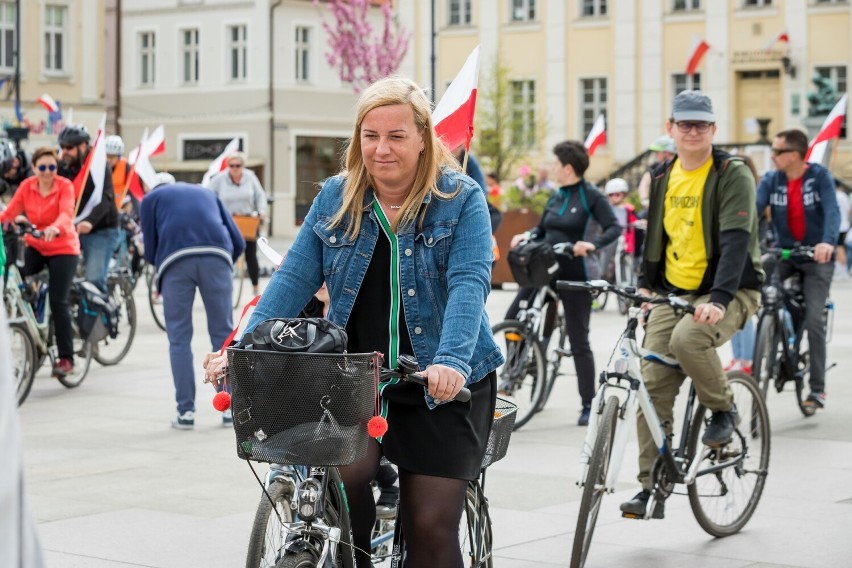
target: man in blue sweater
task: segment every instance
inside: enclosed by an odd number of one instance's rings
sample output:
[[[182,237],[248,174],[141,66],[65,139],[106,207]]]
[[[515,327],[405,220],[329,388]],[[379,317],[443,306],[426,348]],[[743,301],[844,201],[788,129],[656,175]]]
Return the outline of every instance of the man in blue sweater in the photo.
[[[762,212],[768,205],[771,209],[772,223],[778,246],[786,248],[802,245],[814,247],[813,261],[807,257],[795,257],[778,265],[782,280],[795,270],[802,274],[805,299],[805,327],[807,331],[810,355],[810,394],[804,404],[813,411],[824,408],[826,399],[825,389],[826,334],[822,316],[834,269],[833,258],[835,245],[838,241],[840,214],[835,194],[835,186],[832,176],[824,166],[805,162],[809,142],[804,132],[797,130],[786,130],[776,134],[771,147],[772,159],[776,169],[767,173],[762,179],[757,189],[757,211]]]
[[[178,417],[171,424],[175,428],[189,431],[194,427],[195,398],[195,379],[191,339],[193,334],[192,309],[196,289],[200,292],[206,313],[208,330],[213,350],[218,350],[232,330],[232,266],[245,249],[245,243],[229,212],[213,192],[200,186],[180,182],[159,185],[142,200],[140,212],[146,260],[157,267],[159,289],[163,297],[166,326],[170,345],[170,360],[175,387]],[[231,426],[232,418],[228,409],[223,416],[223,425]]]

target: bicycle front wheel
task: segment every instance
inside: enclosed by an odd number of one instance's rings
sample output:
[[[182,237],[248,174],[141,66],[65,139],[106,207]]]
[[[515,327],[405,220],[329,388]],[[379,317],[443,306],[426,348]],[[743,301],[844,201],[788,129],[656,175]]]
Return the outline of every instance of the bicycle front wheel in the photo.
[[[9,323],[11,365],[16,391],[18,406],[22,405],[31,390],[36,369],[36,348],[35,343],[26,324],[20,321]]]
[[[769,390],[769,386],[778,377],[780,370],[781,355],[783,347],[775,316],[769,313],[764,313],[758,323],[758,330],[753,357],[752,375],[757,382],[759,389],[765,399]]]
[[[110,298],[119,309],[118,335],[114,339],[109,336],[94,346],[93,355],[94,359],[103,366],[110,366],[119,363],[128,353],[135,336],[136,326],[136,314],[135,303],[132,293],[132,286],[127,278],[122,276],[115,278],[111,278],[108,285]]]
[[[564,314],[561,313],[557,315],[554,332],[557,343],[549,347],[547,376],[545,382],[544,391],[538,406],[536,412],[543,410],[549,399],[558,376],[563,357],[570,356],[570,351],[565,349],[565,344],[567,336],[565,318]]]
[[[280,559],[286,533],[285,523],[293,523],[291,504],[293,496],[293,485],[288,481],[280,480],[272,483],[268,491],[262,494],[257,508],[249,542],[246,564],[246,568],[273,568]]]
[[[597,435],[590,459],[589,466],[585,480],[573,545],[570,568],[581,568],[586,561],[602,500],[606,490],[606,481],[612,449],[612,443],[614,438],[619,401],[617,397],[611,396],[606,401],[603,412],[599,420]]]
[[[537,337],[533,336],[522,322],[514,320],[507,320],[492,327],[494,338],[505,358],[504,364],[497,369],[498,394],[518,406],[514,427],[515,431],[528,422],[539,407],[545,388],[545,377],[546,363],[543,351]]]
[[[687,453],[688,463],[696,459],[701,461],[695,482],[687,487],[691,507],[698,523],[706,532],[716,537],[722,537],[737,533],[744,527],[754,513],[763,491],[768,470],[770,451],[770,432],[769,421],[764,399],[753,378],[740,370],[728,373],[728,380],[741,419],[730,443],[714,450],[700,443],[705,427],[709,422],[712,414],[702,403],[697,406],[688,440]]]
[[[465,566],[472,568],[493,568],[492,547],[493,539],[491,521],[488,512],[487,500],[478,481],[471,481],[468,485],[466,496],[465,513],[461,520],[459,535],[460,539],[460,547]]]

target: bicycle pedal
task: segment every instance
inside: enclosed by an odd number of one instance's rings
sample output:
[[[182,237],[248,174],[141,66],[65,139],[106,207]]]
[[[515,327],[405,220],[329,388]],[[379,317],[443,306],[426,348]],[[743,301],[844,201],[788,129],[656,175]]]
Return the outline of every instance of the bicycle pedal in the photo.
[[[644,520],[644,516],[635,514],[633,513],[622,512],[622,517],[624,518],[636,520]]]

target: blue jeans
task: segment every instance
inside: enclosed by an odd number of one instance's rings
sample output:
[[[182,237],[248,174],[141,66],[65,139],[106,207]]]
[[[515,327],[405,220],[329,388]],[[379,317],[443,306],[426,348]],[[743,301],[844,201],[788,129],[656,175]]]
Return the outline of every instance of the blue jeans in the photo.
[[[754,349],[756,328],[755,327],[754,319],[750,317],[746,321],[744,327],[734,335],[731,339],[734,359],[746,361],[752,361]]]
[[[160,289],[163,299],[165,320],[169,342],[170,361],[176,393],[177,410],[179,414],[195,410],[195,373],[191,343],[193,333],[192,310],[196,289],[200,292],[206,313],[207,325],[213,351],[219,350],[233,328],[232,317],[232,270],[228,262],[219,256],[186,256],[171,264],[161,278]]]
[[[80,241],[85,263],[85,279],[95,285],[103,292],[107,293],[107,274],[110,261],[118,244],[119,236],[119,227],[109,227],[94,231],[88,234],[80,235]]]

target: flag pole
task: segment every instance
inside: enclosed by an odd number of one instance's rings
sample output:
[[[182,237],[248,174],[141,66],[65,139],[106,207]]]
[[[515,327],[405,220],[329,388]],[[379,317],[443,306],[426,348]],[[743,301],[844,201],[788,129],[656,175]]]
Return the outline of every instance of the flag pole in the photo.
[[[86,160],[84,163],[84,174],[82,178],[81,189],[76,201],[73,217],[71,218],[76,218],[82,201],[82,197],[85,190],[85,186],[88,181],[90,165],[90,160]],[[92,152],[92,148],[90,147],[88,152]]]
[[[462,172],[465,173],[467,169],[467,166],[469,153],[466,149],[463,159],[462,168]]]

